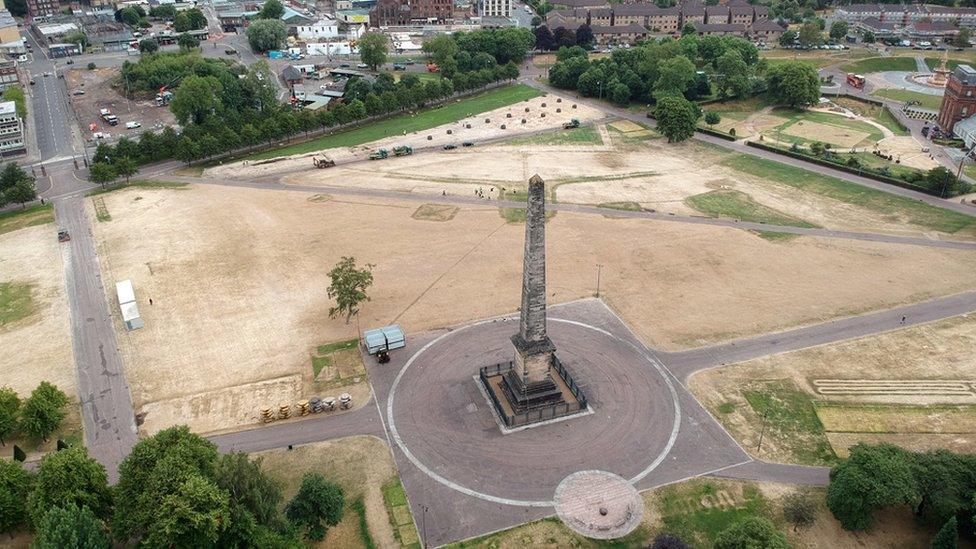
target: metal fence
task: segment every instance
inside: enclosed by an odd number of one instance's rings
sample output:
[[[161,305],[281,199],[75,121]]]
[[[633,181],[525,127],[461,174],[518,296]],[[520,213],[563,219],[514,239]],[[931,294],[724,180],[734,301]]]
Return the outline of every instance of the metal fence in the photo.
[[[514,368],[513,362],[501,363],[480,368],[479,375],[489,397],[507,427],[517,427],[549,420],[579,412],[587,407],[587,400],[582,391],[559,360],[554,357],[555,368],[560,377],[570,389],[577,400],[571,403],[564,403],[528,411],[512,415],[507,414],[495,394],[491,389],[488,378],[506,373]]]

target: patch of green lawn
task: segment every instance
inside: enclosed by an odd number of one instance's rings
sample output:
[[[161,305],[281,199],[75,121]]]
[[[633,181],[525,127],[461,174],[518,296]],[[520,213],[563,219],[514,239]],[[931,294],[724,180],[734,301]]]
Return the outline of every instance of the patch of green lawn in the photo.
[[[743,485],[741,498],[731,487],[726,487],[721,483],[704,480],[696,480],[662,488],[659,503],[664,530],[675,535],[697,547],[710,547],[720,533],[731,525],[750,517],[760,517],[773,518],[770,503],[755,486]]]
[[[919,107],[931,110],[939,110],[942,100],[942,96],[927,94],[900,89],[881,89],[872,93],[872,95],[905,103],[912,101],[919,101]]]
[[[798,390],[791,380],[776,380],[756,383],[752,388],[743,391],[743,396],[755,413],[765,425],[764,436],[777,446],[791,451],[795,463],[814,465],[830,465],[836,462],[836,456],[826,438],[823,425],[817,415],[813,398],[805,392]]]
[[[948,210],[915,200],[781,163],[775,161],[744,154],[732,154],[723,160],[722,164],[738,171],[786,185],[811,193],[842,202],[860,206],[875,212],[902,217],[905,222],[921,227],[946,233],[956,233],[962,230],[976,226],[976,218],[960,213]]]
[[[98,189],[88,192],[86,196],[95,196],[127,188],[160,189],[185,189],[188,185],[187,183],[155,180],[132,180],[131,182],[110,186],[103,189]]]
[[[359,339],[351,339],[349,340],[341,341],[323,345],[316,346],[316,354],[322,355],[337,351],[345,350],[354,348],[358,345]]]
[[[684,201],[692,208],[709,216],[737,219],[743,221],[785,226],[813,228],[814,225],[754,201],[748,194],[734,190],[715,190],[709,192],[689,197]]]
[[[603,208],[627,211],[642,211],[643,209],[638,203],[625,201],[626,202],[612,202],[602,203],[598,204],[598,207]]]
[[[249,156],[249,160],[258,160],[311,152],[330,148],[355,146],[384,138],[428,129],[540,96],[541,92],[529,86],[520,84],[491,90],[475,96],[416,113],[407,113],[344,132],[329,135],[277,149],[266,151]]]
[[[8,282],[0,283],[0,327],[7,325],[27,317],[33,313],[34,309],[34,302],[32,298],[32,285]]]
[[[358,529],[361,542],[366,549],[374,549],[377,547],[370,534],[366,517],[366,510],[362,498],[358,498],[350,503],[351,508],[354,510],[358,518]]]
[[[0,213],[0,234],[11,232],[28,227],[50,223],[54,221],[54,209],[52,204],[30,206],[25,209],[15,210],[8,212]]]
[[[794,124],[801,121],[812,122],[866,133],[868,134],[864,141],[877,142],[884,138],[883,132],[876,127],[861,121],[852,120],[840,115],[829,113],[804,110],[798,110],[784,107],[772,110],[773,115],[791,119],[790,123],[782,124],[770,132],[777,140],[802,144],[809,142],[810,140],[784,133],[788,128]]]
[[[950,70],[954,70],[959,64],[969,64],[971,65],[976,64],[976,60],[947,59],[947,68]],[[941,58],[937,57],[931,58],[926,56],[925,62],[929,69],[934,71],[936,69],[941,65]]]
[[[603,140],[600,134],[593,125],[584,125],[577,128],[565,130],[555,130],[551,132],[529,136],[513,138],[502,143],[504,145],[603,145]]]
[[[873,57],[864,59],[842,66],[841,70],[847,72],[863,74],[876,72],[891,71],[917,71],[917,65],[913,57]]]

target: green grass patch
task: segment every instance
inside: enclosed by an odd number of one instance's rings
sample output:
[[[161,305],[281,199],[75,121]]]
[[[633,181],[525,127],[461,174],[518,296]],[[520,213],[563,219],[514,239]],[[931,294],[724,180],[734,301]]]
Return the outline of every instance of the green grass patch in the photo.
[[[133,180],[129,183],[123,183],[107,187],[103,189],[98,189],[88,192],[86,196],[96,196],[102,194],[108,193],[123,189],[130,188],[155,189],[170,189],[181,190],[187,188],[188,184],[181,182],[162,181],[156,180]]]
[[[838,97],[830,99],[834,104],[847,109],[858,115],[868,117],[884,126],[890,130],[896,135],[910,135],[910,133],[904,125],[896,119],[889,110],[884,106],[871,103],[850,97]]]
[[[565,130],[556,130],[552,132],[529,136],[513,138],[502,143],[504,145],[603,145],[603,140],[600,134],[597,130],[594,125],[582,125],[581,127]]]
[[[749,222],[764,223],[774,225],[814,228],[814,225],[754,201],[748,194],[734,190],[715,190],[709,192],[689,197],[685,200],[686,204],[698,211],[713,217],[731,218]]]
[[[509,105],[540,96],[541,92],[529,86],[520,84],[495,89],[431,109],[400,115],[347,131],[329,135],[277,149],[266,151],[249,156],[249,160],[258,160],[305,153],[337,147],[350,147],[396,135],[425,130]]]
[[[333,352],[355,348],[358,344],[359,339],[351,339],[349,340],[341,341],[323,345],[316,346],[316,354],[322,355]]]
[[[908,57],[873,57],[859,60],[841,67],[842,71],[862,74],[887,71],[907,71],[912,72],[917,70],[917,64],[914,58]]]
[[[631,202],[626,201],[622,202],[611,202],[601,203],[597,205],[601,208],[629,211],[643,211],[643,209],[637,202]]]
[[[412,519],[403,487],[399,477],[394,476],[380,488],[381,489],[389,520],[397,539],[403,547],[414,548],[419,548],[420,544],[416,529]]]
[[[733,154],[724,159],[722,164],[738,171],[789,186],[830,199],[863,207],[874,212],[902,217],[903,221],[917,226],[946,233],[956,233],[964,229],[972,229],[976,223],[976,218],[960,213],[936,207],[926,203],[896,195],[763,158],[742,154]]]
[[[0,213],[0,234],[3,234],[25,228],[54,222],[54,209],[52,204],[30,206],[25,209],[9,211],[11,212]]]
[[[790,380],[776,380],[755,383],[750,389],[743,390],[743,396],[757,416],[765,423],[765,435],[770,443],[789,451],[796,463],[815,465],[830,465],[836,462],[836,456],[826,438],[824,428],[816,412],[814,399],[805,392],[798,390]]]
[[[376,545],[371,536],[366,518],[366,512],[364,504],[361,498],[351,501],[350,505],[355,512],[358,518],[358,530],[360,539],[363,545],[367,549],[376,549]]]
[[[723,414],[728,414],[734,412],[736,408],[736,404],[732,402],[725,402],[718,406],[718,411]]]
[[[332,360],[330,356],[313,356],[312,359],[313,374],[313,378],[317,378],[323,369],[328,367],[332,365]]]
[[[499,214],[509,223],[524,223],[526,218],[526,210],[522,208],[499,207]],[[526,190],[514,189],[505,191],[501,198],[502,200],[522,202],[527,202],[527,194]],[[554,181],[555,184],[549,186],[548,191],[550,195],[549,200],[555,203],[555,188],[559,185],[568,181]],[[555,216],[556,212],[552,210],[546,210],[546,222]]]
[[[809,139],[796,136],[786,133],[787,129],[800,121],[811,122],[861,132],[869,134],[859,145],[865,142],[877,142],[884,138],[883,132],[876,127],[864,122],[849,119],[843,116],[831,113],[792,109],[784,107],[773,110],[771,114],[788,119],[791,121],[766,132],[779,141],[792,142],[800,144],[809,143]],[[828,141],[825,137],[824,142]]]
[[[976,64],[976,60],[948,59],[947,62],[947,67],[949,70],[953,70],[961,64],[967,64],[971,65]],[[936,69],[941,65],[941,58],[934,58],[926,57],[925,62],[929,69],[934,71]]]
[[[35,306],[32,296],[33,286],[29,284],[24,284],[9,282],[2,282],[0,285],[0,327],[13,323],[29,316],[34,312]]]
[[[757,487],[750,485],[742,485],[740,494],[739,487],[731,484],[705,480],[696,480],[663,488],[660,493],[659,508],[664,526],[663,530],[669,532],[698,547],[711,547],[720,533],[731,525],[747,518],[756,516],[774,518],[770,502],[764,497]]]
[[[393,477],[385,484],[381,488],[384,500],[387,506],[392,507],[406,505],[407,501],[404,489],[398,477]]]
[[[898,136],[905,136],[910,135],[910,131],[886,108],[881,108],[879,114],[873,118],[873,119],[887,128]]]
[[[905,103],[912,101],[919,101],[919,107],[931,110],[939,110],[942,100],[942,95],[932,95],[900,89],[881,89],[872,93],[872,95]]]
[[[612,540],[594,540],[583,537],[570,530],[557,517],[550,517],[483,536],[444,546],[449,549],[465,549],[472,548],[495,549],[503,547],[569,547],[581,549],[641,549],[649,546],[652,532],[645,522],[627,536]]]
[[[772,242],[788,241],[799,237],[800,235],[793,233],[777,231],[752,231],[759,237]]]

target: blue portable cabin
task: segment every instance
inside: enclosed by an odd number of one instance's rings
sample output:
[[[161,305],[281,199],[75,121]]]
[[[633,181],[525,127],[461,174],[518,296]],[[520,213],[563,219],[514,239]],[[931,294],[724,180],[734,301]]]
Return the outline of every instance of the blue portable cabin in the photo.
[[[363,334],[363,341],[369,354],[375,354],[382,350],[390,350],[405,347],[405,336],[402,329],[398,324],[392,325],[365,331]]]

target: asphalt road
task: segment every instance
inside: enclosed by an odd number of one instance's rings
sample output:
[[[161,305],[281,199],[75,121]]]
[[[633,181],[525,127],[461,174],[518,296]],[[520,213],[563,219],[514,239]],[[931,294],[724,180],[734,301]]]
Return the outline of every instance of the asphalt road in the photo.
[[[74,152],[72,146],[71,127],[74,119],[69,110],[64,81],[58,78],[55,71],[55,63],[44,57],[43,50],[29,33],[25,33],[34,50],[32,60],[25,64],[24,68],[35,81],[35,85],[27,87],[32,97],[32,105],[27,105],[32,111],[37,146],[41,161],[73,156]],[[48,77],[42,76],[46,73],[51,73]]]
[[[81,402],[86,446],[93,457],[105,466],[110,482],[118,480],[118,466],[138,439],[130,394],[107,300],[89,220],[86,214],[83,195],[54,200],[58,228],[69,230],[72,239],[64,245],[63,258],[65,262],[66,284],[71,321],[72,345],[77,368],[78,395]],[[68,170],[59,170],[51,174],[52,180],[60,180],[61,186],[71,185],[72,173]],[[53,230],[50,238],[56,238]]]

